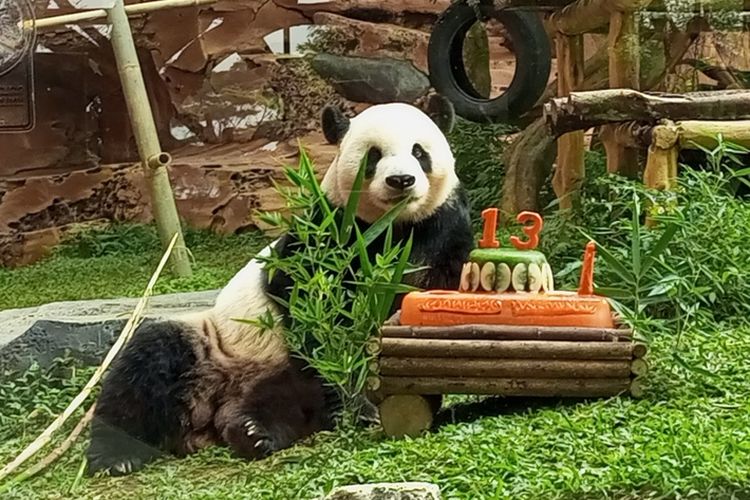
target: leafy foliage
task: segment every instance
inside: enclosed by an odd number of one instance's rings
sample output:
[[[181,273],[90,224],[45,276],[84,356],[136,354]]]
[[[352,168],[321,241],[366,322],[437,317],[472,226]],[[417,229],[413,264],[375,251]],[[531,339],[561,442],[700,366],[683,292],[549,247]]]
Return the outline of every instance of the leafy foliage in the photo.
[[[403,200],[366,229],[359,227],[356,214],[363,183],[366,160],[362,162],[348,201],[343,210],[332,206],[324,195],[315,176],[313,167],[307,155],[302,150],[298,169],[286,169],[286,177],[294,188],[288,189],[279,188],[291,213],[288,217],[277,213],[263,215],[264,220],[278,230],[282,230],[293,238],[295,251],[283,257],[274,250],[269,257],[262,257],[270,278],[281,272],[290,279],[289,299],[276,298],[288,312],[289,326],[283,330],[292,351],[316,369],[339,393],[344,404],[345,416],[356,416],[356,398],[364,389],[372,356],[366,350],[366,343],[387,318],[397,293],[405,292],[411,289],[400,282],[407,269],[412,240],[393,243],[393,222],[409,200]],[[370,246],[375,240],[384,236],[383,252],[374,254]],[[266,328],[274,325],[267,314],[260,324]]]
[[[712,168],[697,170],[686,168],[681,171],[678,188],[672,192],[649,191],[639,183],[612,176],[590,177],[583,191],[581,209],[571,214],[551,214],[546,217],[542,245],[551,260],[558,263],[558,283],[565,287],[575,287],[583,248],[589,237],[599,242],[596,280],[600,291],[616,299],[628,318],[644,327],[642,331],[681,331],[687,323],[701,318],[707,321],[723,321],[746,317],[750,309],[750,282],[742,277],[750,265],[750,247],[747,243],[746,228],[750,221],[750,205],[736,196],[737,182],[744,172],[726,167],[732,158],[726,147],[709,151],[708,161]],[[643,226],[646,215],[654,221],[655,228],[646,230]]]
[[[481,211],[489,206],[497,206],[504,172],[503,155],[505,144],[504,139],[509,130],[508,126],[503,124],[489,125],[472,123],[462,119],[458,119],[456,125],[449,138],[456,162],[456,171],[468,193],[472,207],[472,217],[475,227],[481,227]]]

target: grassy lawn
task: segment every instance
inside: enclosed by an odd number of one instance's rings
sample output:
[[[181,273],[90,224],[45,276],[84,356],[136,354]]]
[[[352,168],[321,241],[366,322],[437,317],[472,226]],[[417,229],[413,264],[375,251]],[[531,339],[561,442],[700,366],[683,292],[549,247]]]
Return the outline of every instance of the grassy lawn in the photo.
[[[16,269],[0,268],[0,310],[37,305],[56,301],[122,297],[136,297],[141,295],[161,256],[159,243],[154,227],[139,225],[120,225],[105,230],[82,234],[56,251],[54,255],[34,265]],[[187,231],[186,242],[195,262],[195,273],[190,279],[181,279],[162,274],[154,293],[166,293],[180,291],[194,291],[221,288],[268,241],[256,231],[221,237],[203,231]]]
[[[687,362],[704,367],[705,373],[686,369],[672,359],[673,339],[661,338],[653,342],[650,360],[653,369],[645,399],[616,398],[591,402],[518,402],[491,398],[480,402],[456,401],[442,416],[444,423],[436,431],[414,440],[389,440],[371,428],[317,436],[313,440],[260,462],[248,463],[230,458],[223,449],[211,449],[184,460],[163,459],[141,473],[125,478],[82,478],[72,489],[83,451],[83,440],[46,474],[3,493],[2,498],[241,498],[298,499],[314,498],[336,485],[368,481],[428,480],[439,484],[446,498],[749,498],[750,488],[750,328],[715,325],[709,330],[697,329],[684,333],[681,350]],[[29,442],[75,392],[74,387],[83,383],[85,370],[63,384],[35,376],[13,389],[5,387],[0,395],[10,403],[0,422],[0,458],[4,463]],[[26,418],[32,408],[42,408],[32,419]],[[51,393],[45,384],[55,386]]]
[[[213,448],[183,460],[166,458],[127,478],[77,478],[87,439],[82,439],[58,463],[36,478],[0,491],[0,498],[213,498],[314,499],[338,485],[376,481],[432,481],[440,486],[445,498],[552,499],[649,498],[750,499],[750,280],[750,247],[747,243],[750,205],[725,191],[726,182],[717,176],[683,174],[686,179],[668,214],[678,225],[668,250],[653,262],[652,271],[631,283],[619,278],[618,266],[597,262],[597,281],[619,287],[632,299],[625,304],[636,311],[633,320],[650,341],[645,397],[639,400],[626,397],[584,402],[451,397],[435,430],[417,439],[388,440],[376,429],[345,429],[321,435],[263,461],[249,463],[231,458],[225,449]],[[51,301],[140,294],[161,253],[153,230],[143,226],[120,226],[104,232],[84,234],[41,263],[24,269],[0,271],[0,308],[27,306]],[[586,185],[581,211],[572,221],[552,216],[546,218],[543,248],[558,271],[558,285],[568,289],[576,283],[586,232],[603,241],[620,266],[630,269],[658,245],[660,230],[637,233],[632,228],[640,218],[631,205],[631,184]],[[56,416],[85,383],[94,368],[63,365],[43,374],[35,370],[12,382],[0,382],[0,464],[8,462]],[[190,232],[187,239],[196,261],[196,276],[188,281],[163,277],[157,292],[220,288],[266,241],[256,233],[220,238],[200,232]]]

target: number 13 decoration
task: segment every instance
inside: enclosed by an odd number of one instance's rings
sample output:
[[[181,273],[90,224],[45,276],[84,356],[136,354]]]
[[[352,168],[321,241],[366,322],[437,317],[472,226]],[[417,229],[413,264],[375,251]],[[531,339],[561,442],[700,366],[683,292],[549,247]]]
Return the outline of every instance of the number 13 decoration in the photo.
[[[539,240],[539,233],[543,226],[543,218],[537,213],[529,211],[523,211],[517,215],[516,220],[521,223],[525,224],[522,230],[527,236],[529,240],[523,241],[516,236],[510,236],[510,243],[518,250],[533,250],[538,246]],[[487,208],[482,213],[482,217],[484,221],[483,230],[483,235],[479,242],[479,248],[499,248],[500,244],[496,236],[497,228],[498,208]]]

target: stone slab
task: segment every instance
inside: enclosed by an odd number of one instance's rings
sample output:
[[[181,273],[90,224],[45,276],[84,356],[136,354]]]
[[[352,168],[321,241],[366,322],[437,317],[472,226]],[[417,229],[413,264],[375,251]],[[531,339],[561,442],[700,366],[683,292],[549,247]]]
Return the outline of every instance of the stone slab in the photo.
[[[0,311],[0,371],[23,369],[35,361],[44,367],[56,358],[66,354],[89,363],[97,363],[123,328],[139,299],[135,298],[120,298],[83,301],[58,302],[35,307]],[[146,315],[149,319],[162,318],[207,309],[213,305],[218,289],[209,291],[169,294],[151,297]]]

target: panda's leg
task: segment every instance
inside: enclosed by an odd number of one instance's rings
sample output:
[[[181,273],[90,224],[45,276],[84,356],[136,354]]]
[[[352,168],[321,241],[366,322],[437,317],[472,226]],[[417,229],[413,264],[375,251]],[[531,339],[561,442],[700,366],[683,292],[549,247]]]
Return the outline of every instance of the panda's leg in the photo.
[[[146,322],[138,328],[132,338],[114,361],[110,371],[105,378],[97,403],[91,430],[91,440],[87,453],[89,475],[102,470],[114,475],[124,475],[139,469],[165,451],[175,451],[180,449],[180,443],[187,424],[188,399],[193,369],[196,363],[196,355],[190,337],[192,328],[183,322]]]
[[[327,394],[319,378],[307,370],[303,371],[299,362],[293,361],[277,372],[250,383],[239,399],[230,402],[217,413],[217,427],[227,445],[240,457],[251,459],[263,458],[276,451],[287,448],[296,442],[319,431],[332,428],[332,419],[327,403],[328,399]]]

